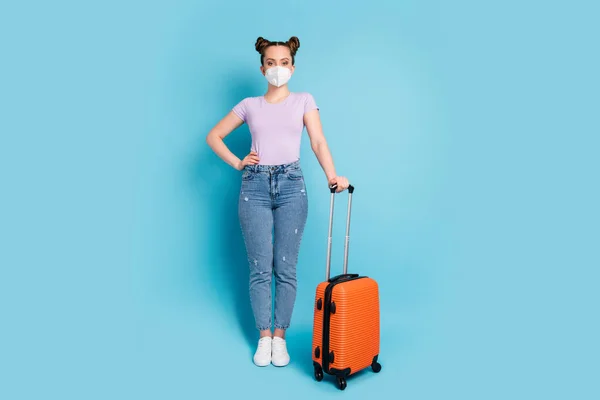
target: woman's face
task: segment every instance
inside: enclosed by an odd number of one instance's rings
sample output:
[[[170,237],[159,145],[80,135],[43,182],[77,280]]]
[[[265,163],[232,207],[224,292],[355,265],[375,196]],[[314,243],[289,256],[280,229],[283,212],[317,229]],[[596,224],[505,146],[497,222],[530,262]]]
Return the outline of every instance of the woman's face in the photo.
[[[265,74],[267,69],[277,66],[284,67],[290,69],[293,74],[294,70],[294,66],[292,64],[292,59],[289,47],[283,46],[271,46],[266,49],[264,57],[264,65],[260,67],[263,75]]]

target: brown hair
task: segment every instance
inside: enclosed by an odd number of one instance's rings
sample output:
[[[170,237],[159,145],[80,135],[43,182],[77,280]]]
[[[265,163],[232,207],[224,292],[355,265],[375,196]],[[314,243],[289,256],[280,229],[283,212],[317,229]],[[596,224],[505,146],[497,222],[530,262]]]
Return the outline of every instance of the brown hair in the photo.
[[[292,58],[292,66],[295,62],[295,55],[300,45],[299,39],[295,35],[286,42],[280,41],[271,41],[267,40],[262,37],[258,38],[255,45],[256,50],[261,54],[261,65],[265,64],[264,63],[264,57],[266,49],[271,46],[284,46],[289,47]]]

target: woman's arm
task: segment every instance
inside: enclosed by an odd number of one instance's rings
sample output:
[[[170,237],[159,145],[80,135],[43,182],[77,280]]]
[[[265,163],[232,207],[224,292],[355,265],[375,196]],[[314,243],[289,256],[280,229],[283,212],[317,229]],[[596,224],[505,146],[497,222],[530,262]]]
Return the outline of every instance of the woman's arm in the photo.
[[[227,115],[212,128],[207,135],[206,140],[207,143],[216,154],[228,164],[237,170],[241,170],[244,166],[244,162],[249,163],[253,163],[258,162],[258,158],[254,153],[250,153],[244,160],[240,160],[237,156],[230,151],[224,142],[224,138],[244,123],[232,110]]]
[[[310,139],[311,147],[317,158],[326,176],[329,185],[337,184],[337,192],[340,192],[348,188],[349,184],[347,179],[342,176],[337,176],[332,156],[323,132],[319,111],[315,109],[304,114],[304,122]]]

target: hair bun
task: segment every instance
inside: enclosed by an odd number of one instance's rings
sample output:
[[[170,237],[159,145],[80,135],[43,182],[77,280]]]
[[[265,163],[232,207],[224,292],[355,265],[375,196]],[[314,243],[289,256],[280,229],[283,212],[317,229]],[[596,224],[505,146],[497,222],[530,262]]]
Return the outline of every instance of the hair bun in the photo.
[[[255,45],[255,50],[261,54],[263,54],[264,49],[269,45],[270,41],[267,40],[262,37],[258,37],[258,38]]]
[[[300,46],[300,42],[298,38],[299,37],[294,36],[290,38],[287,43],[290,48],[292,56],[293,55],[295,55],[297,51]]]

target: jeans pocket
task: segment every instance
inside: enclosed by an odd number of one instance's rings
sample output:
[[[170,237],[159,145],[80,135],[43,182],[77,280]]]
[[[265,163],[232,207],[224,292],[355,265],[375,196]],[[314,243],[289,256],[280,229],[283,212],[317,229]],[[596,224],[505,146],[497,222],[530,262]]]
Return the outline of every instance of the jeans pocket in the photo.
[[[293,180],[302,180],[303,178],[303,174],[301,170],[299,169],[292,169],[287,172],[287,175],[288,179]]]
[[[242,180],[244,181],[248,181],[253,179],[254,178],[254,174],[253,172],[246,169],[243,173],[242,176]]]

